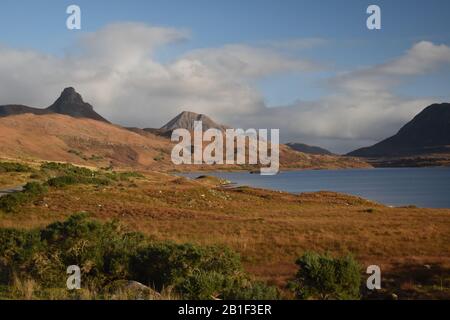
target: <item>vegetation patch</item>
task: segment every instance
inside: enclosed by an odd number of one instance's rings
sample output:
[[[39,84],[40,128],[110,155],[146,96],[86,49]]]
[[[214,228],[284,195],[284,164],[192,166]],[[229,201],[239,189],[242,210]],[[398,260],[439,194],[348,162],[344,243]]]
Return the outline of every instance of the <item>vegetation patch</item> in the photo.
[[[49,179],[47,182],[48,186],[55,187],[59,188],[71,185],[80,184],[86,184],[105,185],[109,185],[111,181],[105,178],[95,177],[78,176],[72,175],[65,175],[67,176],[62,176]]]
[[[12,162],[0,162],[0,173],[11,172],[32,172],[33,170],[32,168],[26,165],[18,163]]]
[[[39,183],[35,182],[30,182],[23,187],[23,191],[6,195],[0,198],[0,210],[8,213],[16,211],[18,207],[22,205],[30,202],[35,200],[39,197],[47,192],[47,188],[43,185]]]
[[[0,286],[14,287],[17,278],[35,282],[42,292],[35,292],[32,298],[47,298],[43,293],[49,290],[64,290],[67,278],[66,269],[68,265],[78,265],[82,271],[82,286],[96,292],[98,297],[104,297],[111,293],[113,283],[124,280],[136,280],[155,289],[171,288],[179,297],[193,299],[211,299],[215,298],[238,299],[277,299],[279,291],[260,282],[253,282],[242,270],[239,255],[226,248],[214,246],[199,246],[191,244],[177,244],[169,242],[153,242],[139,233],[125,231],[116,221],[101,223],[88,219],[86,214],[75,214],[65,221],[54,223],[43,229],[28,231],[12,229],[0,229]]]
[[[348,256],[340,258],[334,258],[328,255],[322,255],[312,252],[307,252],[295,262],[300,267],[294,280],[291,284],[292,289],[294,290],[298,298],[305,299],[360,299],[361,270],[360,266],[352,256]]]

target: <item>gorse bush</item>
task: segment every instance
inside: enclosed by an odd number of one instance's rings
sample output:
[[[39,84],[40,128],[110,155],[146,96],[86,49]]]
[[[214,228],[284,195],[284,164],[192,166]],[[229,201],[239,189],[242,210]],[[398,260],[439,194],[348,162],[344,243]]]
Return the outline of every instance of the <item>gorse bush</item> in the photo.
[[[143,178],[145,177],[141,174],[137,172],[116,172],[112,171],[114,172],[108,172],[104,173],[104,175],[105,177],[114,181],[128,181],[132,178]]]
[[[142,174],[135,172],[108,172],[91,170],[87,168],[75,166],[71,164],[49,162],[41,165],[41,170],[51,173],[54,177],[47,181],[47,185],[54,187],[62,187],[77,184],[86,184],[107,185],[114,181],[127,181],[133,178],[143,178]]]
[[[23,192],[29,195],[30,196],[38,196],[47,192],[47,187],[37,182],[28,182],[23,188]]]
[[[20,164],[21,163],[7,162],[0,162],[0,173],[9,172],[31,172],[34,170],[33,169],[26,165]]]
[[[178,292],[182,293],[183,297],[187,299],[200,300],[214,299],[237,300],[275,300],[280,298],[280,294],[276,288],[267,285],[261,282],[249,281],[244,274],[228,275],[213,271],[206,271],[198,270],[176,285]]]
[[[350,256],[339,258],[334,258],[328,255],[322,255],[312,252],[307,252],[295,262],[299,266],[299,270],[294,281],[290,285],[295,291],[298,298],[303,299],[313,298],[314,299],[360,299],[361,268],[358,263]]]
[[[64,221],[54,223],[41,230],[23,231],[8,229],[0,229],[0,285],[7,285],[17,277],[21,279],[31,279],[42,288],[65,288],[67,276],[66,269],[68,265],[78,265],[82,271],[82,287],[94,288],[98,292],[107,294],[118,280],[136,280],[156,289],[171,288],[183,298],[200,299],[224,298],[229,299],[259,299],[264,298],[273,299],[278,296],[277,290],[261,283],[253,282],[243,273],[238,254],[225,248],[213,246],[203,247],[190,244],[176,244],[169,242],[152,242],[139,233],[127,232],[116,222],[102,223],[89,220],[86,214],[76,214]]]
[[[61,176],[49,179],[47,182],[48,185],[52,187],[64,187],[69,185],[82,184],[108,185],[110,184],[110,180],[104,178],[92,177],[82,176],[68,175],[64,175],[66,176]]]
[[[16,211],[18,207],[22,205],[30,202],[35,200],[47,192],[47,188],[41,184],[36,182],[30,182],[23,187],[23,191],[10,194],[4,196],[0,198],[0,210],[7,212],[12,212]]]
[[[217,272],[223,275],[233,275],[241,273],[241,265],[239,256],[227,248],[219,247],[201,247],[190,244],[183,244],[181,245],[168,242],[162,243],[153,243],[141,249],[137,253],[132,259],[132,265],[131,269],[137,280],[145,283],[149,283],[157,289],[161,289],[169,284],[175,285],[194,274],[200,270],[207,272]]]
[[[87,168],[75,166],[71,164],[65,163],[45,162],[47,163],[42,164],[41,166],[41,170],[45,171],[49,171],[57,175],[64,175],[71,176],[69,175],[78,176],[92,177],[96,176],[96,172]]]

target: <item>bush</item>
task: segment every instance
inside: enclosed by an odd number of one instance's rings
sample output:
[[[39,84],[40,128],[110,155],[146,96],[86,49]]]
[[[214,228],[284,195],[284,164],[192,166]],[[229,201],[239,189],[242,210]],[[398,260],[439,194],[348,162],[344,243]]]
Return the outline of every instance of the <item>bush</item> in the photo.
[[[158,289],[173,288],[182,298],[197,299],[211,299],[215,297],[226,299],[274,299],[278,297],[278,291],[261,283],[250,281],[242,271],[240,260],[237,254],[225,248],[213,246],[205,247],[189,244],[176,244],[168,242],[152,242],[139,233],[125,232],[117,222],[101,223],[87,219],[87,214],[77,214],[70,217],[65,221],[54,223],[41,230],[23,231],[8,229],[0,229],[0,286],[12,283],[15,278],[33,280],[42,290],[64,288],[67,279],[66,268],[70,265],[78,265],[82,271],[82,286],[104,295],[110,294],[111,284],[121,280],[133,280],[142,282]]]
[[[218,299],[231,300],[274,300],[279,299],[279,295],[278,290],[274,287],[268,286],[261,282],[253,282],[243,275],[237,276],[224,275],[216,272],[210,272],[198,271],[178,284],[176,288],[178,292],[180,292],[185,299],[198,300]]]
[[[300,267],[295,279],[291,285],[295,291],[298,298],[303,299],[313,298],[314,299],[343,299],[347,300],[360,298],[360,288],[361,278],[360,271],[361,269],[359,265],[350,255],[342,258],[333,258],[328,255],[322,255],[311,252],[307,252],[295,262]]]
[[[16,272],[25,266],[29,267],[32,260],[33,254],[37,251],[39,246],[41,245],[39,237],[37,232],[24,231],[12,229],[0,229],[0,283],[8,283],[13,277]]]
[[[30,182],[23,187],[23,191],[9,194],[0,198],[0,210],[7,212],[12,212],[16,211],[17,207],[35,200],[37,198],[43,194],[47,191],[46,187],[36,182]]]
[[[45,193],[46,191],[47,193],[47,188],[43,185],[37,182],[28,182],[23,188],[23,192],[31,196],[32,195],[37,196]]]
[[[31,172],[34,170],[33,169],[26,165],[20,164],[21,163],[5,162],[0,162],[0,172]]]
[[[116,181],[128,181],[132,178],[143,178],[145,177],[141,174],[137,172],[109,172],[104,174],[106,178]]]
[[[65,163],[45,162],[47,163],[45,163],[41,165],[41,169],[45,171],[51,171],[59,175],[70,175],[77,176],[92,177],[96,176],[96,172],[92,170],[82,167],[75,166],[71,164]]]
[[[226,248],[214,246],[206,247],[202,247],[190,244],[176,244],[168,242],[166,243],[153,243],[137,252],[136,256],[133,256],[131,266],[133,275],[136,280],[152,286],[159,290],[170,285],[176,285],[182,282],[188,277],[199,271],[210,272],[217,272],[223,275],[231,275],[238,274],[242,271],[240,259],[237,254]]]
[[[92,177],[80,176],[70,175],[67,175],[63,176],[52,178],[47,181],[47,184],[52,187],[64,187],[69,185],[80,184],[90,184],[103,185],[107,185],[111,182],[107,179],[103,178]]]

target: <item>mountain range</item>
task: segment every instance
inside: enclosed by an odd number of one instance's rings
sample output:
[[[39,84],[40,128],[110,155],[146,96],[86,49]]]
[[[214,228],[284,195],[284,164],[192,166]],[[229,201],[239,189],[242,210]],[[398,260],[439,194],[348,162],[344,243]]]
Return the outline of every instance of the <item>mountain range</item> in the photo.
[[[0,158],[44,161],[61,161],[97,167],[111,166],[125,168],[160,170],[174,169],[191,170],[189,166],[174,166],[171,161],[171,151],[174,144],[169,138],[171,131],[177,128],[193,129],[193,120],[201,120],[203,124],[203,129],[216,128],[223,130],[230,127],[217,123],[207,116],[186,111],[181,113],[165,125],[158,129],[125,128],[111,123],[96,112],[90,104],[83,101],[81,95],[76,92],[74,88],[66,88],[55,102],[47,108],[36,108],[20,105],[12,105],[0,106]],[[355,158],[335,156],[308,154],[296,151],[285,145],[280,145],[280,160],[281,168],[323,169],[328,168],[357,168],[370,166],[365,162]],[[231,165],[224,165],[223,169],[231,169]],[[235,169],[242,169],[242,166],[236,166]],[[203,169],[197,165],[194,169]],[[221,169],[217,164],[214,169]],[[211,169],[209,165],[205,169]]]

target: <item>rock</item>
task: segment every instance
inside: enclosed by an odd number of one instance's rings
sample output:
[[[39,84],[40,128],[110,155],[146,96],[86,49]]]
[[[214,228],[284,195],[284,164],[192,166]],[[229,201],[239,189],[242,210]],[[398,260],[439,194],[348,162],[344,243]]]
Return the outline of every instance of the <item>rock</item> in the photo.
[[[112,287],[114,288],[114,292],[111,299],[124,300],[161,300],[162,298],[161,294],[147,286],[139,282],[135,281],[120,280],[113,283]]]

